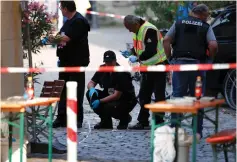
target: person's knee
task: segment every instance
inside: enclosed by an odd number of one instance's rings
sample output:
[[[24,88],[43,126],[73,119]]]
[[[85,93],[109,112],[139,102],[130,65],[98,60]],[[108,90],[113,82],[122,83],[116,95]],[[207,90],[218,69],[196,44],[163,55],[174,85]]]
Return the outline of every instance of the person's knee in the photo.
[[[147,104],[151,102],[151,95],[149,95],[139,94],[139,101],[140,105],[142,105]]]
[[[156,102],[160,101],[164,101],[165,99],[165,90],[161,90],[163,91],[160,91],[156,93],[155,94],[155,100]]]
[[[133,103],[128,105],[125,110],[124,113],[126,115],[130,113],[135,107],[137,104],[137,102],[135,102]]]
[[[185,96],[187,92],[185,92],[185,89],[181,88],[175,88],[174,86],[173,91],[173,96],[176,97],[181,97]]]
[[[129,112],[133,110],[137,104],[138,102],[136,98],[133,102],[132,100],[131,109]]]

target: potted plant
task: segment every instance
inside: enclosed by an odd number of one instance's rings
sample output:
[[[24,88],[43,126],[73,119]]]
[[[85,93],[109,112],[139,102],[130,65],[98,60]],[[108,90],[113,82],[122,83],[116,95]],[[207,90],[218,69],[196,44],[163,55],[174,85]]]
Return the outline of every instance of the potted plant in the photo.
[[[53,21],[51,20],[54,20],[58,18],[56,14],[51,14],[47,12],[47,6],[45,6],[45,5],[35,1],[30,1],[32,2],[25,2],[26,7],[22,7],[21,13],[22,19],[22,37],[23,53],[23,58],[28,58],[29,60],[29,67],[32,67],[32,60],[31,53],[36,54],[38,54],[43,46],[45,46],[44,42],[42,42],[42,39],[50,34],[52,34],[55,29],[53,25]],[[32,75],[35,82],[38,79],[34,79],[37,75],[42,74],[38,72],[39,73],[34,73],[29,75]],[[25,74],[25,81],[27,77],[28,74]]]

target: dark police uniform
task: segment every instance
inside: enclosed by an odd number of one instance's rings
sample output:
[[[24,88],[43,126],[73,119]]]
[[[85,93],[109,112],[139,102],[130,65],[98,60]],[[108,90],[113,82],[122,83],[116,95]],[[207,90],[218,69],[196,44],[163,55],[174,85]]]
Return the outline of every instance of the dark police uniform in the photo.
[[[198,19],[193,17],[189,17],[189,18],[177,21],[175,25],[175,29],[176,31],[175,35],[174,42],[172,45],[173,49],[173,58],[188,58],[201,61],[205,61],[206,59],[207,41],[206,36],[210,25]]]
[[[171,60],[172,64],[194,64],[205,63],[207,59],[206,51],[208,47],[208,41],[216,39],[214,35],[211,27],[206,23],[197,18],[189,16],[188,18],[180,20],[173,24],[169,31],[166,35],[173,38],[172,48],[173,46],[173,53],[171,57],[172,61]],[[195,96],[195,84],[197,76],[201,76],[203,80],[203,83],[205,83],[205,72],[201,71],[186,71],[184,72],[173,72],[172,78],[173,92],[173,97],[182,97],[188,95]],[[203,117],[202,113],[198,113],[198,126],[197,131],[202,137],[202,131]],[[172,119],[177,118],[177,114],[172,114]],[[203,95],[205,92],[205,84],[203,84]]]
[[[101,99],[113,94],[116,91],[114,90],[118,91],[122,92],[122,93],[121,97],[117,100],[106,103],[100,103],[99,107],[95,109],[93,109],[96,114],[98,114],[101,119],[102,124],[107,126],[108,128],[112,127],[112,117],[120,120],[120,124],[127,124],[131,121],[131,116],[129,114],[133,109],[137,103],[134,87],[132,83],[132,81],[131,74],[127,72],[115,72],[111,73],[107,72],[108,73],[100,72],[96,72],[92,78],[91,80],[96,83],[100,85],[100,86],[103,90],[102,91],[97,89],[98,93],[98,98],[94,98],[94,100],[90,102],[89,94],[89,90],[86,95],[88,100],[90,104],[95,100],[97,99]],[[102,65],[100,66],[104,66],[106,65]],[[118,66],[119,64],[115,65]]]
[[[60,67],[86,66],[88,66],[89,62],[89,55],[88,34],[89,30],[90,32],[90,27],[87,21],[80,13],[76,12],[76,13],[71,19],[66,21],[60,31],[60,35],[63,31],[70,39],[71,40],[64,45],[58,45],[57,48],[57,57],[58,55],[60,61],[59,66]],[[78,124],[82,125],[81,124],[83,121],[83,100],[85,88],[85,75],[84,71],[79,73],[59,73],[59,79],[61,80],[65,80],[65,82],[70,81],[76,81],[78,84],[77,91],[78,109]],[[66,126],[66,88],[64,87],[60,100],[58,107],[58,113],[57,122],[55,122],[53,126],[55,127],[62,126]]]

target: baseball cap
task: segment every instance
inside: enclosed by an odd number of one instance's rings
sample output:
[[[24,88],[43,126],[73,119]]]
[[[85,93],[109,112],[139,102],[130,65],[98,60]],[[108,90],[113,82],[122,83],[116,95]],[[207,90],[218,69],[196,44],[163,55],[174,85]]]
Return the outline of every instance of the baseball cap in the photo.
[[[102,61],[106,62],[109,62],[116,61],[116,56],[114,52],[109,50],[110,51],[106,51],[104,54],[104,60]]]

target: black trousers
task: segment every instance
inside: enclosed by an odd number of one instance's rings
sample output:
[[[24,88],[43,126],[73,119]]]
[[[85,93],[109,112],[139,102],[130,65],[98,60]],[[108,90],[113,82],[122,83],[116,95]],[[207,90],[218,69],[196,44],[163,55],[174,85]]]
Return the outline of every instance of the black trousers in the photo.
[[[141,75],[142,76],[141,80],[141,84],[139,94],[139,99],[141,108],[139,114],[138,119],[139,123],[141,123],[147,125],[149,124],[149,118],[150,114],[149,113],[149,109],[144,108],[145,103],[146,104],[149,104],[151,101],[151,96],[154,91],[155,95],[155,101],[161,101],[165,100],[165,96],[166,80],[166,72],[142,72]],[[159,113],[159,115],[156,115],[156,118],[157,124],[163,122],[163,119],[164,113]]]
[[[123,123],[127,123],[129,119],[129,114],[133,109],[136,106],[137,102],[136,98],[132,99],[134,100],[130,100],[122,101],[120,100],[108,102],[109,103],[100,103],[99,107],[92,110],[101,118],[101,122],[110,123],[112,123],[112,117],[116,119],[118,119]],[[105,95],[104,95],[103,91],[101,91],[97,89],[98,93],[98,99],[102,99],[103,98],[107,96]],[[90,101],[89,95],[89,91],[87,91],[86,96],[88,100],[89,103],[93,102],[96,98],[95,97],[93,101]]]
[[[60,101],[58,107],[58,118],[62,120],[62,121],[66,120],[66,82],[71,81],[76,81],[77,83],[77,110],[78,108],[77,115],[77,121],[81,123],[83,123],[83,103],[85,88],[85,73],[83,72],[79,72],[81,73],[59,73],[59,80],[65,80],[65,85],[62,92],[60,99]]]

